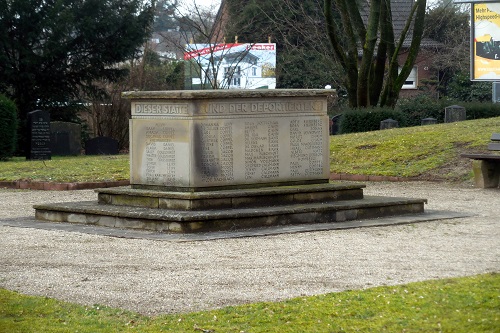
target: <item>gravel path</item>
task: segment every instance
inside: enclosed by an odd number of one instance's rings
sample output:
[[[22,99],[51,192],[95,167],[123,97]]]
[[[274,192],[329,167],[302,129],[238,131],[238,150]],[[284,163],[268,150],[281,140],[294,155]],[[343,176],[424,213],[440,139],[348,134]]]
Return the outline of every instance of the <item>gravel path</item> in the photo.
[[[427,209],[449,210],[472,213],[474,217],[428,222],[408,225],[313,232],[272,236],[180,243],[139,239],[125,239],[71,232],[0,226],[0,287],[34,295],[42,295],[83,304],[101,304],[128,309],[149,315],[195,311],[252,302],[284,300],[291,297],[449,277],[465,276],[488,272],[500,272],[500,189],[479,189],[464,185],[451,185],[439,183],[411,182],[407,183],[368,183],[365,194],[427,198],[429,202]],[[94,191],[77,191],[67,192],[0,190],[0,219],[35,215],[31,205],[36,203],[87,200],[96,200]]]

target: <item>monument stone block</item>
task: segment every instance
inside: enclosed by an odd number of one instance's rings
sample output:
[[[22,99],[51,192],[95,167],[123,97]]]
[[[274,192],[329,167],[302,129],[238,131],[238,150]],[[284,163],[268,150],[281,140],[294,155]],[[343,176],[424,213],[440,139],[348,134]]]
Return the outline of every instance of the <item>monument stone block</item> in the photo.
[[[289,96],[282,91],[268,90],[258,93],[243,90],[232,92],[225,91],[223,97],[219,91],[163,92],[131,92],[123,95],[132,99],[132,118],[130,122],[131,186],[137,188],[194,189],[235,186],[262,186],[273,184],[326,183],[329,178],[329,121],[326,111],[326,96],[329,91],[317,90],[294,91]]]

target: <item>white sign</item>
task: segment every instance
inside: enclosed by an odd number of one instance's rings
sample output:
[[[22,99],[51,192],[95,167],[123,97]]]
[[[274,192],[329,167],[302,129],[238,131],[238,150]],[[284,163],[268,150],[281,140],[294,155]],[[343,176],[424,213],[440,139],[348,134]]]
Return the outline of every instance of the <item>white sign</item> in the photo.
[[[276,63],[276,43],[247,43],[243,44],[235,43],[230,44],[224,43],[222,44],[187,44],[184,56],[185,60],[191,62],[188,68],[186,75],[191,83],[191,87],[184,87],[187,89],[198,89],[202,88],[221,89],[274,89],[276,86],[276,77],[275,73]]]

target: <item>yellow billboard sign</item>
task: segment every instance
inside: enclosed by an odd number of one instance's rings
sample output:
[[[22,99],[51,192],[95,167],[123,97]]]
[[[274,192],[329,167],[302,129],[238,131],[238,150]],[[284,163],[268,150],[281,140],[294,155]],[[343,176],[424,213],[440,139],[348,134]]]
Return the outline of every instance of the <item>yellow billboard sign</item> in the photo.
[[[473,25],[472,32],[472,62],[471,79],[479,81],[500,81],[500,2],[494,3],[475,3],[471,4],[472,10]]]

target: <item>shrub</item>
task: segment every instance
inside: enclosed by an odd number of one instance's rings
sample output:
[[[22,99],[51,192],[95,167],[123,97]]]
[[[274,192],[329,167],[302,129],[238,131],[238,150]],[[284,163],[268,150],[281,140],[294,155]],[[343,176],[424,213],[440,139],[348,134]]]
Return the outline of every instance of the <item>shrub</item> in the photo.
[[[342,134],[371,131],[380,129],[380,122],[390,118],[398,121],[401,128],[407,126],[407,121],[406,117],[402,112],[388,108],[374,108],[370,109],[345,109],[340,121],[340,133]]]
[[[466,110],[466,114],[467,120],[480,119],[496,117],[500,116],[500,104],[488,102],[487,103],[475,102],[471,102],[467,103],[460,103],[457,105],[463,106]]]
[[[444,122],[444,107],[455,104],[446,100],[438,100],[428,95],[422,94],[411,98],[401,99],[396,108],[407,116],[407,126],[417,126],[421,124],[422,119],[429,118],[436,118],[438,123]]]
[[[500,104],[496,104],[489,102],[462,102],[445,99],[436,100],[436,98],[423,94],[412,98],[406,99],[401,99],[398,104],[397,109],[404,113],[407,118],[407,126],[416,126],[420,125],[422,119],[431,117],[437,119],[438,123],[444,123],[445,108],[454,105],[458,105],[464,107],[466,111],[467,120],[488,118],[500,116]]]
[[[4,95],[0,94],[0,160],[5,160],[13,156],[16,147],[17,131],[17,127],[18,123],[17,118],[17,109],[15,103]]]
[[[452,99],[464,102],[488,102],[492,100],[492,82],[477,82],[471,81],[468,72],[457,72],[453,77],[446,90],[447,96]]]

